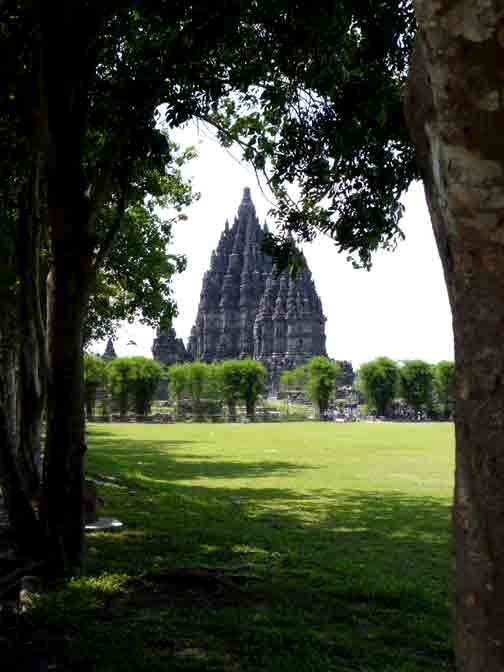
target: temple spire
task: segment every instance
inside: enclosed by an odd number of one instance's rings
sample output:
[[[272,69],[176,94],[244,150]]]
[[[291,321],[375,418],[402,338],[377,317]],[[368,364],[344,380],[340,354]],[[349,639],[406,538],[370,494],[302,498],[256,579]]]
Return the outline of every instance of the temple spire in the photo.
[[[242,200],[241,204],[243,205],[247,204],[253,205],[252,203],[251,192],[249,187],[245,187],[243,193]]]
[[[118,356],[117,355],[114,348],[113,341],[110,337],[107,342],[105,350],[102,356],[102,358],[106,360],[110,360],[115,358]]]
[[[255,207],[252,200],[250,188],[245,186],[243,193],[242,199],[238,209],[238,217],[243,224],[243,228],[246,232],[246,236],[248,239],[251,228],[256,229],[254,228],[261,229],[256,215]]]

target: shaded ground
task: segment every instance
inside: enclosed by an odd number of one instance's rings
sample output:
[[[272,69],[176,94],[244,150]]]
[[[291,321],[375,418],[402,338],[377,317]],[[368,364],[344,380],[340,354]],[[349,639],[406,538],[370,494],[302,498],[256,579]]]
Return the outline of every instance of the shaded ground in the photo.
[[[89,470],[104,483],[100,487],[107,501],[107,514],[118,516],[126,525],[123,532],[91,535],[87,575],[38,600],[32,614],[23,616],[17,634],[57,670],[199,670],[385,672],[439,671],[452,669],[449,604],[449,492],[450,446],[432,442],[421,445],[429,432],[409,448],[402,435],[359,432],[335,435],[339,428],[313,425],[312,434],[294,433],[282,447],[279,435],[261,432],[260,426],[238,433],[211,436],[206,426],[168,430],[169,441],[151,435],[146,438],[112,428],[93,433]],[[11,639],[7,647],[15,664],[15,646]]]

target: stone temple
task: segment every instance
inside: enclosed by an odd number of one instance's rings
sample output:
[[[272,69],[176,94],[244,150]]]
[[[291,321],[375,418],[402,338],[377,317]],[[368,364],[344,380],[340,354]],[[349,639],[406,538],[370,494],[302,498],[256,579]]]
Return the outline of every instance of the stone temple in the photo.
[[[216,249],[211,256],[210,268],[204,275],[196,321],[192,329],[187,349],[172,329],[158,334],[153,345],[153,354],[156,359],[168,364],[181,361],[200,360],[207,362],[226,359],[252,357],[264,363],[268,369],[271,383],[276,381],[281,371],[305,362],[316,355],[326,355],[325,316],[310,272],[307,267],[293,279],[287,270],[278,274],[269,257],[262,253],[261,246],[268,225],[261,228],[251,199],[250,190],[246,188],[232,227],[227,220]]]

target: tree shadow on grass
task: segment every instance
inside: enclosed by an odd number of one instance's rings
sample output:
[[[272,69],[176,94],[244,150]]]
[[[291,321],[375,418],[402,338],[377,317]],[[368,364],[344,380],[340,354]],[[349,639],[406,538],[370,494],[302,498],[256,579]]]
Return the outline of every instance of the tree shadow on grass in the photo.
[[[99,452],[93,451],[94,472],[112,470],[126,475],[136,471],[146,481],[152,480],[153,484],[163,482],[168,483],[206,478],[251,478],[288,475],[306,469],[316,469],[316,467],[283,461],[267,461],[255,462],[225,461],[220,459],[213,453],[206,454],[186,452],[181,453],[180,448],[198,445],[207,445],[207,442],[162,440],[158,441],[130,439],[99,442]]]
[[[329,491],[319,489],[301,501],[297,491],[278,488],[213,488],[169,483],[151,493],[140,493],[124,533],[93,536],[90,541],[99,568],[136,577],[147,574],[151,583],[140,583],[140,593],[132,592],[123,604],[122,619],[137,617],[133,610],[146,605],[158,615],[151,614],[154,632],[146,615],[140,617],[138,628],[143,628],[154,652],[158,636],[163,645],[183,639],[224,658],[220,669],[226,670],[225,657],[232,651],[242,670],[345,670],[356,672],[432,672],[452,669],[448,588],[450,506],[433,498],[417,498],[401,492]],[[176,577],[171,588],[162,582],[166,568],[213,568],[221,578],[202,587],[190,581],[185,587]],[[250,573],[261,580],[238,588],[231,583],[235,572]],[[143,643],[131,639],[132,658],[140,659],[138,649]],[[105,630],[114,619],[115,606],[105,613]],[[158,628],[166,609],[166,631]],[[175,617],[179,629],[174,635],[170,624]],[[122,511],[127,519],[130,514],[122,501]],[[155,591],[152,600],[148,593],[149,585]],[[143,520],[137,507],[143,507]]]
[[[209,542],[205,545],[225,549],[223,553],[234,554],[233,547],[242,544],[244,536],[250,538],[249,530],[272,545],[279,544],[278,552],[296,552],[297,547],[305,557],[309,548],[326,543],[339,552],[348,548],[359,549],[359,558],[390,568],[396,563],[396,576],[402,576],[405,569],[423,564],[418,560],[440,552],[447,553],[450,523],[450,506],[446,501],[433,498],[412,496],[405,492],[356,490],[336,491],[324,489],[310,489],[306,494],[290,488],[239,486],[223,487],[202,479],[251,479],[288,476],[304,470],[311,470],[319,467],[285,461],[237,462],[220,460],[213,454],[205,455],[179,452],[182,445],[198,442],[129,440],[100,441],[100,451],[94,455],[94,470],[119,474],[117,482],[121,484],[121,476],[133,492],[131,497],[116,493],[114,514],[122,515],[135,535],[178,530],[181,518],[184,525],[189,520],[200,526],[202,536],[207,535]],[[357,567],[363,563],[351,555]],[[178,448],[174,454],[170,454],[170,448]],[[136,497],[135,489],[141,490],[140,496]]]
[[[375,672],[417,672],[452,669],[449,604],[450,530],[450,505],[445,500],[413,496],[406,492],[388,491],[310,489],[306,494],[287,487],[260,487],[261,477],[290,475],[309,466],[282,462],[237,463],[221,461],[215,456],[179,452],[185,442],[100,441],[100,454],[93,457],[103,471],[128,476],[128,491],[104,487],[108,509],[126,524],[123,533],[90,536],[89,570],[96,575],[104,571],[124,573],[133,577],[161,574],[168,568],[212,568],[222,574],[249,571],[262,581],[245,589],[255,595],[229,600],[220,592],[218,601],[191,585],[187,592],[178,585],[177,604],[170,606],[170,620],[175,609],[187,640],[201,642],[210,631],[213,643],[206,645],[237,656],[241,669],[288,670],[330,669]],[[204,478],[257,478],[257,486],[234,483],[228,487],[200,480]],[[141,658],[132,641],[132,658]],[[247,667],[250,650],[253,654],[253,665]]]
[[[450,565],[451,508],[448,503],[427,497],[413,497],[401,492],[380,492],[348,490],[336,493],[318,490],[313,500],[304,502],[294,513],[282,510],[261,514],[255,518],[256,523],[276,528],[279,537],[285,529],[290,530],[289,552],[307,567],[312,564],[325,572],[339,571],[363,587],[367,582],[367,593],[395,594],[399,601],[434,602],[444,610]]]

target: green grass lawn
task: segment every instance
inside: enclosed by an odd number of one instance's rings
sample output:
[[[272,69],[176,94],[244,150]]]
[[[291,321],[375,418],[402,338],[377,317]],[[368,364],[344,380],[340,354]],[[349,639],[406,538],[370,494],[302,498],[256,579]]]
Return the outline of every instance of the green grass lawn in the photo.
[[[421,672],[452,669],[450,625],[450,506],[453,470],[453,430],[450,424],[293,423],[245,425],[91,425],[88,429],[89,448],[88,475],[106,482],[99,487],[106,500],[104,515],[117,515],[125,524],[122,532],[90,535],[86,576],[72,581],[66,589],[38,599],[30,619],[56,647],[55,661],[66,663],[64,669],[108,671],[130,670],[297,671]]]

